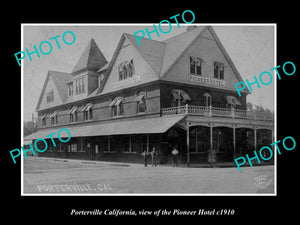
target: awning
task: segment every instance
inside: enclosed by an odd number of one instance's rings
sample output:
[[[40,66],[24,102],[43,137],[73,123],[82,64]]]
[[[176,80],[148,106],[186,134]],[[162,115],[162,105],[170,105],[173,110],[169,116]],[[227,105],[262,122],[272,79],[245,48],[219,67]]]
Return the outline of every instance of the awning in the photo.
[[[172,93],[174,100],[182,100],[189,101],[191,100],[188,94],[184,91],[180,89],[174,89],[173,88]]]
[[[50,118],[56,117],[57,113],[57,111],[54,111],[50,116]]]
[[[241,105],[241,104],[237,98],[233,96],[228,96],[226,97],[227,103],[228,104],[229,104],[233,106],[237,105]]]
[[[69,114],[74,114],[77,110],[79,108],[75,107],[71,107],[73,108],[69,111]]]
[[[105,122],[94,124],[89,124],[78,126],[66,126],[62,127],[69,130],[71,134],[71,137],[77,137],[98,136],[115,135],[138,134],[143,134],[164,133],[173,126],[180,121],[186,116],[184,115],[173,115],[171,116],[166,116],[155,118],[144,119],[132,120],[113,121]],[[42,129],[25,137],[24,136],[24,140],[31,140],[40,138],[44,138],[48,135],[54,132],[53,138],[57,138],[57,132],[62,128],[52,128],[50,129]],[[65,130],[60,133],[60,138],[68,138],[68,134]]]
[[[123,103],[124,98],[122,97],[118,97],[114,98],[114,99],[109,105],[111,108],[112,106],[119,105],[122,101]]]
[[[141,95],[136,96],[135,101],[139,102],[139,103],[143,102],[145,96],[143,95],[145,94],[141,94]]]
[[[93,105],[90,103],[86,105],[82,110],[83,111],[89,111],[90,109]]]

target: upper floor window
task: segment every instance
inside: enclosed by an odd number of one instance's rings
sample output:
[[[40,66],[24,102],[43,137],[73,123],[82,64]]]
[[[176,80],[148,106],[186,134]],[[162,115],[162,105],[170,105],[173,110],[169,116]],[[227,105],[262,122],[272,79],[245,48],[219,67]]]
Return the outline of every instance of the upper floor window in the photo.
[[[70,123],[78,121],[77,108],[78,107],[72,107],[70,111],[69,112],[70,119]]]
[[[54,95],[53,90],[50,90],[47,94],[47,103],[52,102],[53,102],[54,98]]]
[[[46,114],[45,114],[41,117],[42,125],[42,126],[46,126]]]
[[[194,75],[202,75],[202,70],[201,72],[202,68],[201,68],[202,66],[202,61],[204,61],[200,58],[192,56],[190,56],[190,73]]]
[[[84,120],[92,120],[93,116],[93,112],[92,107],[93,105],[89,103],[90,104],[88,104],[83,108]]]
[[[80,94],[85,92],[85,77],[81,77],[76,79],[75,80],[75,92],[76,94]]]
[[[218,62],[214,62],[214,78],[220,79],[224,79],[224,63]]]
[[[112,101],[109,105],[112,109],[112,117],[120,116],[124,115],[124,111],[123,104],[124,98],[122,97],[117,97],[112,100]]]
[[[73,82],[69,84],[68,85],[68,95],[71,96],[73,95]]]
[[[136,99],[137,105],[137,112],[140,113],[144,113],[146,110],[146,93],[144,92],[139,92],[137,95],[135,101]]]
[[[205,98],[205,103],[206,107],[212,106],[212,98],[211,94],[207,93],[204,93],[203,95]]]
[[[172,104],[173,107],[177,106],[181,106],[186,104],[188,100],[189,102],[191,99],[188,94],[184,91],[180,89],[173,89],[172,91],[172,95],[173,99]]]
[[[51,125],[54,125],[58,123],[57,111],[55,111],[50,115],[51,121]]]
[[[123,80],[129,78],[131,78],[134,74],[134,68],[133,59],[129,60],[122,62],[118,65],[119,79],[119,80]]]

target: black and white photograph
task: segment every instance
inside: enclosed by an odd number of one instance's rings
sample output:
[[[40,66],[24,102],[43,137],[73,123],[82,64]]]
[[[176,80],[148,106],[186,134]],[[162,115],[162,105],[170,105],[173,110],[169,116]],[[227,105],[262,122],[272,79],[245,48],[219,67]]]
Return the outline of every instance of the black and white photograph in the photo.
[[[255,158],[254,150],[269,145],[275,140],[275,82],[267,76],[258,77],[261,73],[275,67],[276,24],[249,24],[245,25],[231,24],[176,24],[148,24],[88,24],[54,25],[24,24],[22,28],[24,53],[23,66],[23,121],[24,127],[23,144],[26,154],[22,162],[22,190],[24,195],[206,195],[276,195],[275,149],[261,151],[261,158]],[[236,83],[242,83],[244,87],[236,88]],[[262,80],[255,82],[254,75]],[[246,153],[251,158],[247,162]]]
[[[4,190],[4,220],[14,223],[18,217],[31,224],[51,223],[84,224],[133,224],[137,221],[141,224],[220,224],[232,224],[241,223],[272,224],[282,218],[297,222],[297,192],[298,152],[296,143],[298,130],[297,58],[298,54],[296,6],[283,2],[278,4],[215,2],[194,2],[188,6],[179,2],[160,4],[152,2],[110,2],[78,2],[40,3],[23,5],[7,6],[2,16],[3,57],[2,90],[3,157],[2,170],[5,177],[1,183]]]

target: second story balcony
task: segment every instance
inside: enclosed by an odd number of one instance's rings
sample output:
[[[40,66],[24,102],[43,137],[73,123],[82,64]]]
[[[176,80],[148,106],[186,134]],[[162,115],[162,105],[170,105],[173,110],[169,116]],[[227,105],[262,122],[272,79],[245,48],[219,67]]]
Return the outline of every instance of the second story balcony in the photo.
[[[200,106],[196,106],[188,105],[187,103],[187,105],[175,107],[165,108],[162,109],[162,115],[182,114],[193,115],[191,116],[212,117],[228,118],[239,119],[250,120],[259,121],[263,121],[270,122],[274,121],[274,116],[272,113],[256,111],[244,110],[237,109],[231,108],[225,108]]]

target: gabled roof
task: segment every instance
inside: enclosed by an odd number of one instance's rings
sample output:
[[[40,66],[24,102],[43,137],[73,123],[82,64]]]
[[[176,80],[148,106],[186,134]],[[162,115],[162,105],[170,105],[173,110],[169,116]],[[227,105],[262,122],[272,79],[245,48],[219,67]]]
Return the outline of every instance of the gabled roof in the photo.
[[[163,56],[164,52],[165,44],[162,42],[151,40],[144,38],[140,40],[141,44],[142,45],[138,45],[137,43],[134,35],[126,33],[123,33],[118,44],[110,62],[109,63],[107,67],[106,74],[102,83],[97,93],[99,94],[102,90],[108,78],[108,75],[110,72],[121,49],[122,45],[126,38],[132,45],[137,51],[138,54],[140,54],[141,58],[148,64],[151,69],[157,76],[158,79],[159,77],[160,71],[163,60]]]
[[[163,61],[160,77],[164,77],[167,73],[190,47],[201,35],[207,28],[211,33],[221,51],[236,75],[237,79],[242,83],[243,79],[239,73],[235,66],[215,32],[211,26],[199,26],[195,28],[190,30],[171,38],[164,41],[166,44]],[[250,92],[247,86],[242,92],[250,93]]]
[[[39,109],[44,93],[48,82],[51,75],[55,86],[58,92],[62,102],[64,102],[67,98],[67,88],[66,84],[70,82],[72,80],[73,76],[72,74],[54,71],[48,71],[43,87],[37,104],[36,109],[37,110]]]
[[[152,40],[145,38],[140,39],[140,45],[139,46],[134,35],[126,33],[123,34],[120,40],[112,58],[108,66],[106,73],[109,74],[110,71],[120,50],[125,38],[131,43],[144,60],[158,77],[159,80],[164,77],[167,73],[176,63],[191,46],[202,34],[206,30],[208,29],[214,38],[221,51],[224,55],[228,62],[231,66],[236,76],[239,81],[244,81],[236,68],[233,63],[219,39],[211,26],[196,26],[196,27],[178,35],[174,37],[167,39],[163,41],[158,41]],[[105,76],[105,79],[98,91],[98,95],[102,90],[105,84],[108,77],[109,76]],[[243,92],[250,93],[247,87]]]
[[[202,26],[200,26],[183,33],[176,36],[163,41],[166,44],[163,60],[160,76],[161,78],[168,71],[183,54],[184,52],[197,37],[203,32],[206,27]]]
[[[93,39],[92,38],[83,52],[74,68],[73,67],[72,74],[78,72],[89,69],[93,70],[97,70],[104,66],[107,62],[106,58],[104,56]]]
[[[208,26],[208,28],[210,31],[212,35],[215,39],[217,44],[227,60],[234,72],[240,82],[243,82],[243,79],[238,71],[230,57],[224,47],[214,30],[211,26]],[[241,92],[246,92],[247,94],[251,93],[246,84],[246,88]]]
[[[143,37],[140,41],[141,44],[139,46],[134,35],[125,33],[124,35],[137,50],[145,60],[154,72],[159,76],[161,68],[161,66],[163,62],[163,58],[165,47],[165,43],[148,39]]]

